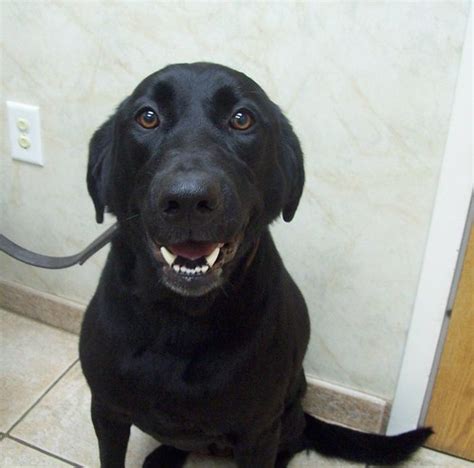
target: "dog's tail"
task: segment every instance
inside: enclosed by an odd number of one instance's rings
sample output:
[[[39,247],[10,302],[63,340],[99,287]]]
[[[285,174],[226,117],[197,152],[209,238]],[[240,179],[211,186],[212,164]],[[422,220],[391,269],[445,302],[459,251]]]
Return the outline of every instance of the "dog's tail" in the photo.
[[[312,449],[324,455],[337,457],[352,461],[380,465],[391,465],[399,463],[405,459],[424,443],[433,432],[430,428],[421,428],[394,436],[388,436],[366,433],[335,425],[317,419],[305,413],[306,423],[304,434],[306,449]]]

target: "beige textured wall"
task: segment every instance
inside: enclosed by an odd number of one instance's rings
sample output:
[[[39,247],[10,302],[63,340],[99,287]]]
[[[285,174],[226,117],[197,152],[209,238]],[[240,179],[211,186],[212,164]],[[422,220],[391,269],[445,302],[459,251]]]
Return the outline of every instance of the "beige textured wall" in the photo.
[[[287,264],[304,293],[311,311],[313,334],[306,362],[308,374],[390,399],[393,394],[415,294],[443,150],[445,144],[468,11],[469,2],[252,3],[236,2],[205,3],[117,2],[1,2],[2,141],[1,152],[1,231],[22,245],[47,254],[60,255],[75,253],[104,229],[95,225],[93,208],[85,189],[87,146],[91,134],[141,78],[169,63],[205,60],[218,62],[240,69],[258,81],[289,116],[301,138],[306,155],[307,185],[299,212],[292,224],[276,223],[274,233]],[[104,252],[83,266],[57,272],[34,269],[1,256],[0,277],[84,303],[92,296],[105,256]],[[44,169],[11,161],[7,142],[4,100],[8,99],[41,106],[43,146],[46,162]]]

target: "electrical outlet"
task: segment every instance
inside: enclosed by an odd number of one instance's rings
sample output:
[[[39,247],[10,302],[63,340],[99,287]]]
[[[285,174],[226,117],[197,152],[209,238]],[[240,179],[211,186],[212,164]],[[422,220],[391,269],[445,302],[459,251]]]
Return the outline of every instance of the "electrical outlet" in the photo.
[[[7,101],[8,121],[12,158],[18,160],[42,166],[44,165],[41,144],[40,119],[39,114],[39,107],[30,105]]]

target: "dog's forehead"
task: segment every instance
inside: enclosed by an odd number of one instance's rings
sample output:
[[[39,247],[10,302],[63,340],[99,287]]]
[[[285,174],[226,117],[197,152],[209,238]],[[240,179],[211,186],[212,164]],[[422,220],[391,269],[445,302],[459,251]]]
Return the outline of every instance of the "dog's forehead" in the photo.
[[[237,99],[245,97],[251,97],[256,100],[267,100],[265,93],[259,85],[243,73],[221,65],[205,63],[195,63],[193,64],[183,64],[171,65],[148,76],[139,84],[133,93],[136,97],[146,95],[159,100],[164,97],[174,96],[187,97],[191,99],[212,99],[230,93]]]

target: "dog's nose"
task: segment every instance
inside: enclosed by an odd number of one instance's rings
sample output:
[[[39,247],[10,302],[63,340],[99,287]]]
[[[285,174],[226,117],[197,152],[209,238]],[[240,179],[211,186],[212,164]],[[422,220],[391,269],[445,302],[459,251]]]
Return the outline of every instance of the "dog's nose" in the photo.
[[[193,175],[184,177],[177,177],[170,181],[163,187],[159,196],[158,205],[162,216],[174,222],[179,223],[185,222],[193,224],[207,222],[214,218],[220,207],[221,197],[221,193],[219,185],[208,177],[200,175]]]

